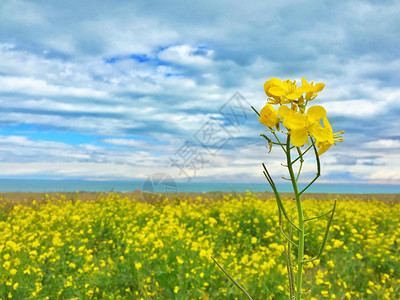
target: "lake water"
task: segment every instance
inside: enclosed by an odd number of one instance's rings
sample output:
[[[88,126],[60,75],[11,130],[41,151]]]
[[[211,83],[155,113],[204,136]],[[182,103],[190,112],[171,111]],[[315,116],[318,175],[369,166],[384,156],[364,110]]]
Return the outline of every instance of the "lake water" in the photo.
[[[267,183],[245,183],[199,182],[185,183],[169,181],[98,181],[76,180],[8,180],[2,179],[0,182],[0,192],[73,192],[77,191],[96,192],[108,192],[112,191],[125,192],[139,190],[153,192],[196,192],[198,193],[216,191],[233,192],[245,192],[246,190],[254,192],[272,191]],[[400,185],[378,184],[319,184],[317,183],[308,189],[308,192],[319,193],[329,193],[340,194],[344,193],[365,194],[376,194],[380,193],[389,194],[400,194]],[[276,184],[280,192],[292,192],[291,184]]]

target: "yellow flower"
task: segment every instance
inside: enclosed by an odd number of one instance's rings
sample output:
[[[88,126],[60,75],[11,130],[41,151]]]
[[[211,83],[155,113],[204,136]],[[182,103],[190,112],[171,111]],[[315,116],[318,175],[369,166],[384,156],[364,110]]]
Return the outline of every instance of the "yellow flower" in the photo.
[[[342,142],[343,140],[341,135],[345,132],[344,131],[340,131],[340,132],[334,134],[331,126],[326,116],[322,116],[324,127],[320,126],[320,127],[315,126],[313,131],[312,133],[316,140],[316,145],[318,148],[318,155],[322,155],[324,153],[334,144],[336,145],[336,142]]]
[[[272,103],[276,104],[279,103],[288,103],[295,100],[299,99],[302,95],[304,93],[301,89],[296,87],[296,81],[292,81],[288,80],[282,82],[282,81],[276,78],[272,78],[264,84],[264,90],[268,96],[273,98]],[[286,99],[290,101],[289,102],[285,101]]]
[[[9,261],[5,261],[3,264],[3,268],[7,270],[8,270],[11,265],[11,262]]]
[[[307,118],[305,114],[301,113],[299,113],[295,110],[291,109],[286,106],[280,106],[278,110],[279,115],[283,118],[283,125],[289,130],[297,130],[304,129],[306,126],[306,120]],[[292,142],[294,145],[293,141]]]
[[[266,126],[270,127],[274,127],[279,121],[278,115],[278,111],[274,109],[272,105],[268,103],[262,108],[261,112],[260,110],[260,115],[259,119],[260,123]]]
[[[264,89],[267,96],[272,97],[276,97],[268,91],[270,90],[269,89],[275,86],[280,86],[282,83],[282,81],[277,78],[271,78],[271,79],[265,82],[264,85]]]
[[[313,106],[308,109],[306,114],[297,111],[289,108],[286,106],[281,106],[278,111],[280,116],[283,117],[283,124],[290,132],[292,144],[297,147],[304,145],[307,142],[309,134],[316,139],[316,146],[319,148],[318,154],[321,155],[333,144],[337,141],[342,141],[340,134],[344,134],[344,131],[334,134],[333,133],[332,128],[326,116],[326,110],[321,106]],[[321,119],[323,123],[323,127],[321,124]]]
[[[283,81],[277,78],[272,78],[264,83],[264,88],[265,92],[269,98],[269,103],[274,104],[286,104],[291,103],[297,105],[302,109],[304,109],[305,100],[310,101],[316,98],[318,92],[322,91],[325,86],[325,83],[308,83],[306,79],[302,77],[302,86],[297,87],[295,79],[294,81],[289,80]],[[305,94],[305,97],[302,95]]]
[[[320,119],[324,119],[324,125],[326,121],[327,122],[325,109],[321,106],[314,106],[308,109],[306,114],[290,109],[286,106],[281,106],[278,111],[280,116],[284,118],[283,124],[286,128],[290,130],[291,141],[294,146],[299,147],[303,145],[307,142],[308,136],[310,134],[314,136],[317,141],[325,141],[328,139],[329,135],[326,128],[321,126]]]
[[[136,269],[139,270],[142,266],[143,265],[139,262],[134,264]]]
[[[70,262],[69,264],[69,268],[70,267],[74,269],[76,268],[76,264],[72,262]]]
[[[322,91],[325,86],[325,84],[323,83],[317,83],[314,85],[312,81],[310,85],[305,78],[302,78],[302,86],[298,89],[304,93],[306,93],[305,99],[308,101],[310,101],[316,98],[318,92]]]
[[[318,142],[317,140],[316,145],[318,148],[318,155],[322,155],[324,153],[334,144],[336,145],[336,142],[342,142],[343,140],[341,134],[345,133],[342,131],[331,135],[333,142],[328,141]]]

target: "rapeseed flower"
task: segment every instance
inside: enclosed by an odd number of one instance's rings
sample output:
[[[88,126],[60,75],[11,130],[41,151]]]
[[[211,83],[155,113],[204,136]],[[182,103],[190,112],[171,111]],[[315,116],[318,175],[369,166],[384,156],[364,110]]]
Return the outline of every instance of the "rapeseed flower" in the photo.
[[[260,112],[260,116],[259,119],[260,123],[266,126],[271,127],[275,127],[278,123],[279,119],[278,116],[278,112],[271,104],[267,103],[262,109]]]
[[[343,141],[342,136],[344,130],[337,133],[333,133],[332,126],[328,120],[326,110],[321,106],[318,105],[310,107],[305,113],[306,107],[308,102],[314,100],[319,92],[325,87],[325,83],[310,83],[304,78],[302,78],[302,85],[298,88],[295,81],[288,80],[282,81],[276,78],[272,78],[264,83],[264,89],[268,97],[269,102],[264,106],[260,112],[259,120],[262,124],[271,128],[275,127],[279,131],[281,122],[288,131],[287,134],[290,134],[291,143],[296,147],[300,147],[307,143],[309,137],[313,138],[318,149],[318,155],[325,153],[331,146]],[[278,111],[272,106],[279,104]]]
[[[302,91],[305,93],[306,93],[305,98],[305,100],[310,101],[314,100],[317,96],[317,93],[321,91],[322,91],[325,86],[325,84],[323,83],[316,83],[315,86],[313,82],[312,81],[310,85],[305,78],[302,78],[302,85],[300,89]]]
[[[268,298],[265,291],[270,291],[278,299],[285,299],[285,293],[278,286],[287,287],[285,262],[279,229],[276,225],[279,221],[275,199],[258,199],[257,195],[238,193],[234,195],[222,195],[223,201],[214,201],[203,196],[193,201],[180,197],[179,201],[159,204],[142,203],[138,200],[125,198],[119,194],[102,195],[99,200],[86,202],[51,199],[35,207],[26,206],[6,213],[0,224],[0,245],[7,245],[0,254],[0,298],[7,299],[8,293],[15,299],[33,298],[38,299],[70,299],[78,296],[82,298],[127,299],[131,298],[166,299],[175,298],[200,299],[202,294],[218,299],[233,299],[240,296],[210,262],[209,255],[218,255],[219,262],[253,294],[255,299]],[[334,247],[334,240],[327,242],[333,246],[328,258],[335,266],[333,274],[330,262],[322,261],[316,270],[321,270],[320,277],[325,283],[317,286],[311,278],[303,288],[317,287],[310,296],[321,299],[320,290],[329,290],[330,296],[334,293],[338,299],[346,299],[346,292],[351,293],[351,298],[397,299],[400,286],[399,278],[398,255],[393,247],[393,237],[399,236],[400,205],[373,201],[366,202],[347,199],[342,199],[335,223],[345,234],[342,238],[337,229],[331,233],[335,239],[346,241],[347,249]],[[310,218],[330,209],[328,201],[305,199]],[[323,231],[325,220],[316,222],[307,239],[310,249],[317,249],[319,232]],[[382,291],[370,287],[374,295],[367,295],[368,281],[382,285]],[[295,210],[294,201],[286,201],[288,213]],[[380,220],[383,215],[388,222],[379,222],[368,228],[371,220]],[[19,250],[14,252],[7,240],[13,240]],[[343,255],[354,258],[343,264]],[[79,223],[70,219],[74,215],[81,217]],[[366,259],[356,259],[356,253],[360,253]],[[355,242],[348,239],[359,233]],[[175,285],[180,288],[177,294],[173,292]],[[374,242],[381,247],[371,246],[373,236]],[[53,245],[54,235],[60,239]],[[38,252],[33,256],[29,255],[33,249]],[[68,266],[71,262],[75,264],[75,269]],[[333,284],[330,289],[326,282]],[[2,268],[5,262],[8,269]]]
[[[331,131],[331,127],[327,118],[326,117],[326,110],[321,106],[315,106],[311,107],[307,110],[307,114],[305,114],[289,108],[286,106],[280,106],[278,111],[280,115],[283,119],[283,124],[286,128],[290,130],[291,141],[293,145],[299,147],[305,144],[308,140],[308,136],[311,136],[315,138],[317,142],[322,142],[329,141],[332,136]],[[324,126],[322,126],[320,122],[322,119]]]
[[[304,92],[299,88],[297,88],[296,81],[289,81],[291,80],[282,81],[276,78],[272,78],[264,84],[264,89],[267,95],[273,98],[269,101],[274,104],[282,103],[283,104],[296,100],[300,98]]]
[[[296,81],[287,80],[283,81],[277,78],[272,78],[264,83],[264,88],[265,92],[269,98],[270,104],[282,104],[295,103],[298,105],[304,105],[304,100],[311,101],[315,99],[320,91],[322,91],[325,86],[325,83],[317,83],[314,85],[313,81],[309,84],[305,78],[302,78],[302,86],[297,87]]]

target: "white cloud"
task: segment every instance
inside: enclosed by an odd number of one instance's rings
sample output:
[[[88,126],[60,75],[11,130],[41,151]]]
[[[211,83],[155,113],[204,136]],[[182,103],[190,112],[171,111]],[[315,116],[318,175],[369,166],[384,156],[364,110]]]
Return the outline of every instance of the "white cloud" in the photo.
[[[206,68],[213,64],[212,57],[214,51],[210,49],[206,49],[195,47],[188,45],[180,45],[178,46],[173,46],[161,51],[158,55],[159,58],[166,61],[175,63],[181,65],[193,66]]]
[[[19,77],[12,77],[0,76],[0,92],[10,92],[26,94],[35,95],[51,95],[62,96],[83,97],[87,97],[104,98],[108,95],[104,92],[82,88],[59,86],[50,84],[43,80],[33,78]]]
[[[62,161],[56,161],[58,162],[22,163],[0,163],[0,173],[3,177],[8,176],[20,176],[22,175],[26,177],[40,176],[44,176],[48,178],[95,178],[105,178],[103,177],[115,178],[136,179],[140,178],[144,179],[148,176],[146,169],[142,167],[139,172],[138,168],[131,165],[125,164],[101,163],[70,162],[66,163]]]
[[[373,101],[369,100],[349,100],[345,101],[330,101],[323,104],[327,111],[329,115],[333,115],[360,118],[370,117],[380,112],[385,108],[382,106],[377,106]]]
[[[103,143],[111,144],[116,145],[123,146],[127,146],[135,148],[138,147],[142,148],[143,147],[148,146],[148,144],[142,141],[138,140],[123,139],[117,138],[109,138],[107,139],[102,139]]]
[[[400,140],[388,139],[378,139],[380,140],[376,140],[368,142],[363,144],[363,146],[367,148],[378,149],[388,149],[392,150],[400,148]]]
[[[5,99],[0,99],[0,107],[6,108],[17,109],[24,109],[36,111],[61,112],[69,113],[73,112],[80,113],[119,114],[126,113],[126,105],[117,104],[110,107],[109,103],[105,104],[101,104],[79,103],[68,103],[59,101],[55,101],[50,99],[45,98],[39,99],[20,100],[16,103],[7,98]],[[67,94],[70,96],[72,94]]]
[[[125,19],[99,18],[83,24],[83,28],[87,35],[93,36],[100,40],[103,55],[121,55],[136,53],[150,53],[158,46],[172,43],[179,40],[179,34],[173,29],[163,26],[162,21],[142,16],[137,14],[132,17],[126,17]]]

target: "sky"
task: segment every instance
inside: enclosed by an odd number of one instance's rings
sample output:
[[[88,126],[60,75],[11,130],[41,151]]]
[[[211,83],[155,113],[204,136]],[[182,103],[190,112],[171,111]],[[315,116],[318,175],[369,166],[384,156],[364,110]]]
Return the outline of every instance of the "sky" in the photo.
[[[302,76],[309,81],[326,83],[325,88],[311,104],[325,106],[334,132],[345,130],[344,141],[321,156],[322,169],[320,183],[379,183],[400,184],[400,17],[400,1],[245,1],[142,1],[115,1],[1,0],[0,5],[0,168],[0,178],[25,179],[142,180],[156,173],[167,174],[177,181],[206,182],[264,182],[260,163],[265,162],[276,181],[287,174],[281,164],[285,158],[276,146],[269,155],[261,135],[265,130],[249,107],[262,108],[267,100],[263,87],[264,82],[273,77],[301,81]],[[309,154],[304,165],[301,181],[306,182],[315,176],[315,159]]]

